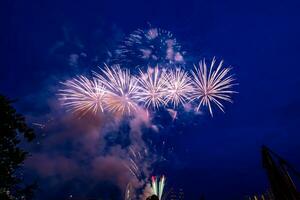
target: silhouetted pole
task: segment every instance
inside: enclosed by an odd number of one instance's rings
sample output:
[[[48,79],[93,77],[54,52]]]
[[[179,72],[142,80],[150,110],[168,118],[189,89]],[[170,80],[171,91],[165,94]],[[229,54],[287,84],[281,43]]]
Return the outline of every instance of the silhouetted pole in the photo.
[[[266,169],[270,184],[271,188],[273,194],[275,199],[273,200],[300,200],[299,193],[298,193],[296,188],[290,177],[286,168],[285,161],[281,158],[275,154],[275,156],[280,159],[279,160],[279,165],[278,167],[276,163],[272,158],[271,154],[273,155],[274,153],[269,150],[266,146],[262,146],[262,157],[263,167]]]

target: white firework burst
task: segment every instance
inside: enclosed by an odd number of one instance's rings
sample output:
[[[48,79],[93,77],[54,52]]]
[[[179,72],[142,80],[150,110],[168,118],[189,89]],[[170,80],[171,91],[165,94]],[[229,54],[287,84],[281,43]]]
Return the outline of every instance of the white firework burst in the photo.
[[[152,68],[148,67],[147,73],[142,73],[144,72],[140,71],[139,84],[140,82],[140,89],[138,95],[140,100],[145,106],[145,107],[149,108],[150,106],[155,109],[159,108],[161,106],[165,105],[165,101],[164,97],[166,90],[166,80],[165,75],[166,77],[166,71],[164,70],[159,70],[159,68],[158,67]]]
[[[174,70],[171,70],[168,74],[166,78],[166,85],[167,91],[165,95],[166,103],[170,102],[173,106],[174,108],[180,105],[178,104],[182,105],[186,103],[190,96],[193,89],[191,78],[189,77],[188,73],[179,68],[178,68]]]
[[[224,107],[222,101],[232,102],[230,94],[237,93],[231,89],[235,85],[233,75],[228,74],[232,68],[223,68],[222,70],[223,61],[220,62],[218,66],[214,69],[216,61],[214,57],[208,70],[205,60],[199,62],[199,67],[195,67],[195,71],[191,71],[194,79],[193,82],[194,89],[191,98],[192,101],[198,101],[198,105],[196,109],[198,112],[201,106],[208,107],[211,116],[213,116],[212,104],[215,104],[220,110],[224,112]]]
[[[60,82],[67,88],[63,89],[60,89],[58,94],[63,105],[67,107],[70,111],[78,113],[82,116],[90,112],[96,114],[100,111],[103,112],[104,98],[106,91],[101,82],[97,79],[93,79],[91,80],[84,76],[77,76],[76,78],[69,80],[65,82]]]
[[[105,69],[100,69],[104,75],[99,74],[94,71],[95,76],[99,79],[106,88],[107,92],[105,96],[105,101],[107,110],[114,112],[119,112],[123,114],[130,114],[137,109],[137,104],[138,82],[136,78],[131,75],[129,69],[121,69],[120,66],[108,67],[106,64]]]

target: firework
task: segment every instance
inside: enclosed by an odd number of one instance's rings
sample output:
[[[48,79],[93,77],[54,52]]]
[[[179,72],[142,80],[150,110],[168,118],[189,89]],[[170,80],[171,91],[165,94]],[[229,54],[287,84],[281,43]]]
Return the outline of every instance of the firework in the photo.
[[[129,69],[121,69],[120,66],[115,66],[110,68],[107,66],[104,67],[106,68],[101,70],[104,75],[99,74],[94,72],[95,75],[106,88],[107,91],[105,97],[105,101],[107,110],[113,112],[118,112],[124,114],[130,114],[137,109],[137,104],[138,82],[136,78],[131,75]]]
[[[152,176],[151,181],[151,183],[152,193],[156,195],[159,199],[160,200],[162,199],[164,189],[165,185],[165,180],[166,180],[165,176],[161,176],[159,180],[154,176]]]
[[[181,104],[181,105],[185,104],[189,97],[193,89],[191,79],[186,72],[179,68],[172,70],[168,73],[166,84],[167,88],[167,92],[165,96],[166,100],[166,104],[170,102],[173,106],[174,108]]]
[[[229,94],[237,93],[231,89],[235,84],[233,83],[235,80],[232,75],[229,75],[231,68],[223,68],[222,70],[223,61],[220,62],[216,69],[214,69],[216,60],[213,59],[209,68],[209,70],[207,66],[205,60],[200,61],[198,69],[195,65],[195,71],[192,72],[193,78],[194,78],[193,82],[194,88],[192,94],[192,101],[198,101],[198,105],[195,111],[199,111],[201,106],[208,107],[211,116],[213,116],[212,104],[215,104],[220,110],[224,112],[224,107],[222,101],[232,102],[231,98]]]
[[[134,194],[133,195],[134,190],[131,184],[132,183],[128,183],[126,187],[124,198],[124,200],[132,200],[134,197],[133,198]]]
[[[140,86],[140,90],[138,94],[140,101],[144,103],[144,104],[147,108],[151,106],[155,109],[156,109],[165,104],[164,96],[166,91],[166,80],[165,76],[166,76],[165,70],[161,70],[157,67],[153,68],[148,68],[147,73],[143,73],[141,70],[140,73],[139,82]]]
[[[164,66],[184,63],[184,57],[183,59],[184,52],[181,51],[181,47],[178,43],[176,39],[171,32],[162,29],[156,28],[149,28],[145,30],[139,29],[130,34],[121,44],[117,50],[115,51],[115,55],[113,59],[115,63],[119,63],[124,64],[128,66],[132,66],[141,68],[145,68],[149,66],[154,66],[159,64]]]
[[[147,150],[145,148],[144,152],[138,150],[132,147],[129,147],[128,156],[129,156],[128,160],[129,161],[123,164],[126,166],[126,167],[134,177],[138,180],[141,180],[146,177],[145,176],[143,169],[143,167],[141,167],[141,163],[146,163],[145,158],[147,158],[148,154]]]
[[[171,117],[173,121],[177,118],[177,111],[176,111],[172,109],[167,109],[167,110]]]
[[[179,106],[185,106],[188,101],[190,103],[195,102],[197,105],[195,109],[198,113],[201,107],[207,107],[212,117],[213,115],[213,105],[217,106],[220,110],[224,112],[223,101],[232,102],[230,94],[237,93],[231,89],[235,85],[233,76],[229,74],[231,68],[222,68],[223,60],[215,67],[216,60],[214,58],[208,68],[206,61],[200,61],[199,66],[192,72],[190,77],[187,72],[179,68],[166,70],[168,69],[156,67],[154,68],[148,67],[146,74],[140,70],[140,75],[136,77],[130,74],[130,70],[126,68],[122,69],[117,65],[110,67],[106,65],[104,69],[101,69],[101,74],[93,72],[96,77],[89,79],[83,76],[79,76],[62,84],[67,88],[59,90],[60,99],[67,108],[73,112],[77,112],[83,115],[90,112],[96,114],[105,110],[110,112],[130,115],[137,110],[140,103],[147,108],[152,108],[155,110],[161,107],[165,108],[168,104],[172,105],[173,109],[168,109],[174,121],[177,115],[177,111],[172,110]]]
[[[103,112],[104,98],[106,91],[101,82],[97,79],[93,79],[91,80],[83,76],[78,76],[75,78],[62,83],[67,89],[61,89],[58,94],[60,97],[59,99],[63,102],[62,104],[68,108],[72,112],[80,113],[80,115],[84,115],[90,112],[95,114],[99,112],[99,111]]]
[[[151,183],[152,190],[153,194],[157,195],[158,196],[157,180],[155,176],[152,176],[151,179],[152,182]]]
[[[165,184],[165,176],[163,176],[160,178],[159,185],[159,191],[158,196],[160,200],[162,197]]]

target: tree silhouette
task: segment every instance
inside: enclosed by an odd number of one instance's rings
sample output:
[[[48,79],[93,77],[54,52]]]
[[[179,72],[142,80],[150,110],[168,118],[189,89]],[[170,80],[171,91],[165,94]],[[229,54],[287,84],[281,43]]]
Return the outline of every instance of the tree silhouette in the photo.
[[[22,200],[32,199],[34,190],[36,186],[35,183],[30,185],[24,186],[24,184],[21,176],[18,175],[20,168],[24,163],[24,161],[28,156],[28,152],[24,151],[20,146],[21,142],[25,141],[30,142],[35,138],[35,134],[33,130],[26,125],[25,119],[22,115],[18,114],[15,109],[11,105],[12,101],[1,95],[0,96],[0,199],[7,200],[15,200],[24,199]]]

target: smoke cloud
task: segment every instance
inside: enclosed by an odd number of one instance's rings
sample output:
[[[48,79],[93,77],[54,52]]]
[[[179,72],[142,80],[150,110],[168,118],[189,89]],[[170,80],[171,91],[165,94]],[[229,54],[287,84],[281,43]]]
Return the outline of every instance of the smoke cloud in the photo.
[[[152,124],[151,117],[147,111],[141,108],[137,110],[134,116],[124,119],[116,118],[111,114],[88,115],[81,118],[75,114],[64,112],[57,103],[50,102],[51,111],[46,118],[54,119],[43,124],[43,128],[39,130],[39,141],[33,151],[31,158],[27,161],[25,166],[36,174],[40,179],[50,180],[48,181],[57,183],[46,187],[52,190],[52,194],[47,198],[60,198],[63,193],[59,188],[63,185],[68,188],[67,193],[72,194],[72,197],[91,195],[98,197],[103,195],[104,200],[110,191],[106,191],[107,194],[97,194],[97,192],[93,192],[98,185],[109,183],[119,188],[120,192],[117,198],[122,199],[128,184],[130,184],[136,192],[132,198],[136,198],[141,195],[151,172],[151,166],[155,161],[155,156],[151,154],[143,139],[143,129],[151,129],[156,126]],[[80,183],[84,186],[78,192],[72,182]],[[39,116],[35,117],[31,117],[31,121],[39,119],[38,124],[42,123]],[[89,183],[84,185],[88,180]],[[131,172],[135,169],[135,173]]]

